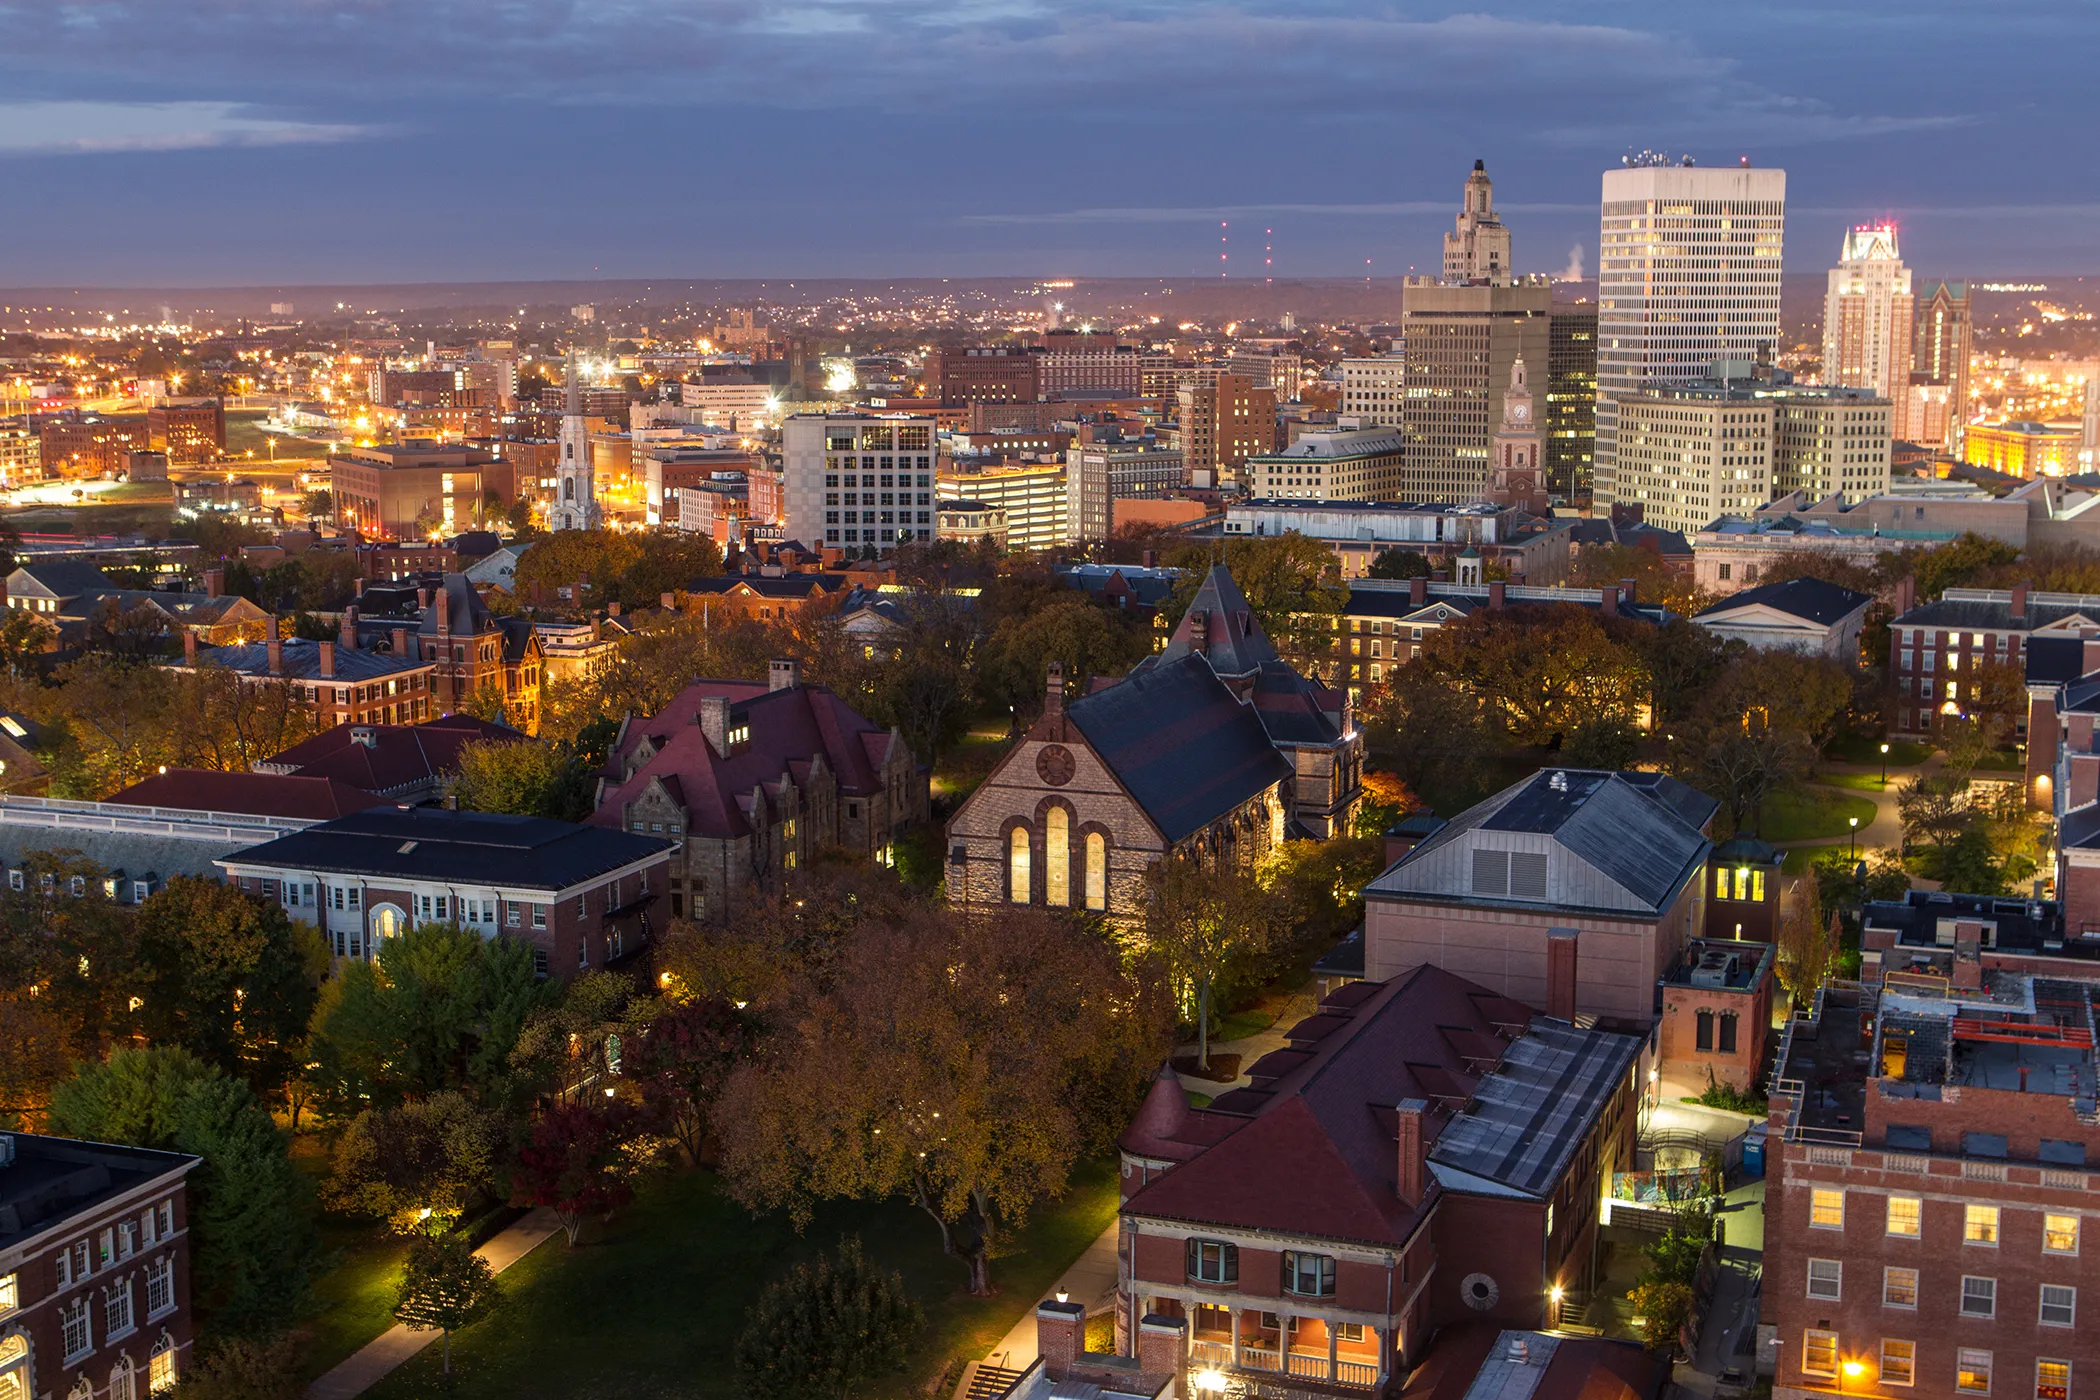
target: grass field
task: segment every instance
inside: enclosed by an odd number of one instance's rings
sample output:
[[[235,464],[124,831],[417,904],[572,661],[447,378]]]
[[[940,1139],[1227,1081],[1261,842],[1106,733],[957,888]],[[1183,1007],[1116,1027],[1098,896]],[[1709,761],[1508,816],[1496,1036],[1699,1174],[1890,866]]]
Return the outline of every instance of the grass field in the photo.
[[[1861,828],[1871,823],[1878,809],[1871,800],[1839,793],[1810,789],[1800,792],[1779,794],[1768,800],[1763,807],[1760,835],[1765,841],[1776,843],[1824,839],[1842,839],[1850,834],[1849,818],[1857,817]]]
[[[967,733],[943,756],[932,777],[931,788],[934,799],[952,804],[957,803],[983,781],[1014,741],[1002,727],[995,732],[980,730]]]
[[[1871,736],[1848,735],[1833,741],[1824,751],[1831,760],[1861,764],[1877,764],[1882,761],[1881,742],[1889,742],[1888,764],[1890,768],[1910,767],[1924,762],[1932,752],[1932,745],[1913,741],[1876,739]]]
[[[1887,786],[1878,773],[1827,773],[1817,777],[1814,781],[1821,785],[1868,792],[1883,792]]]
[[[940,1252],[937,1231],[926,1215],[900,1202],[827,1206],[800,1238],[782,1216],[756,1219],[721,1195],[711,1173],[693,1172],[653,1183],[603,1233],[570,1251],[559,1234],[503,1275],[504,1300],[494,1316],[454,1338],[455,1389],[447,1393],[439,1377],[439,1348],[432,1347],[367,1393],[375,1400],[420,1400],[424,1397],[561,1397],[565,1400],[640,1400],[737,1395],[732,1352],[744,1311],[763,1284],[794,1260],[857,1233],[875,1261],[899,1269],[928,1316],[911,1371],[883,1388],[885,1394],[919,1393],[955,1359],[980,1357],[1040,1301],[1060,1274],[1115,1217],[1118,1181],[1113,1161],[1085,1163],[1063,1201],[1042,1205],[991,1266],[997,1297],[975,1300],[962,1292],[963,1270]]]

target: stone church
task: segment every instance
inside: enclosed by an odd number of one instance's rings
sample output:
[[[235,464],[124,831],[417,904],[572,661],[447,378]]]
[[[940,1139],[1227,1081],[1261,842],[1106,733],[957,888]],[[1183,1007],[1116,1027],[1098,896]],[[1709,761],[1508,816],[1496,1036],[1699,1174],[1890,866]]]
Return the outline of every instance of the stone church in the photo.
[[[1027,904],[1095,910],[1127,923],[1142,917],[1146,873],[1168,853],[1250,866],[1288,837],[1323,839],[1348,832],[1360,791],[1363,743],[1344,692],[1300,675],[1279,657],[1227,569],[1212,568],[1166,647],[1119,680],[1097,684],[1090,693],[1067,702],[1064,676],[1052,666],[1042,714],[949,823],[947,885],[951,901],[979,905]]]

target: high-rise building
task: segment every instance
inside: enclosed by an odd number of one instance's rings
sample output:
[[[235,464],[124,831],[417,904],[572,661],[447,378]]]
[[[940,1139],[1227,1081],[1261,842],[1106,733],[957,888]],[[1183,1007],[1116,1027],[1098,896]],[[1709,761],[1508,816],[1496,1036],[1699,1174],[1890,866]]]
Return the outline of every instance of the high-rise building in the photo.
[[[1211,383],[1185,385],[1177,395],[1183,457],[1191,484],[1207,489],[1237,484],[1243,463],[1251,456],[1273,451],[1276,444],[1275,391],[1256,388],[1246,376],[1219,372]]]
[[[797,414],[785,420],[782,433],[783,469],[781,487],[784,539],[871,556],[891,553],[900,543],[926,541],[933,538],[935,420],[929,417],[886,418],[852,414]]]
[[[987,402],[1034,402],[1040,395],[1040,372],[1035,355],[1019,347],[974,347],[933,351],[926,359],[923,378],[929,390],[948,403]]]
[[[552,530],[595,529],[600,522],[595,473],[587,417],[583,408],[575,356],[571,351],[566,370],[564,412],[560,428],[556,495],[549,513],[549,525]]]
[[[1597,505],[1639,500],[1617,486],[1618,400],[1655,386],[1701,378],[1715,360],[1768,360],[1778,340],[1786,175],[1781,169],[1640,165],[1604,172],[1600,216],[1596,430],[1593,496]]]
[[[1185,486],[1186,474],[1181,451],[1161,448],[1139,438],[1076,443],[1066,450],[1067,522],[1069,543],[1105,540],[1114,534],[1114,502],[1125,499],[1151,499],[1169,496]]]
[[[1551,285],[1542,279],[1524,284],[1445,285],[1413,278],[1403,290],[1402,337],[1404,387],[1400,415],[1408,453],[1401,489],[1403,498],[1428,502],[1460,502],[1478,499],[1487,487],[1491,437],[1502,417],[1503,395],[1517,359],[1540,366],[1550,362]]]
[[[1844,237],[1839,264],[1828,273],[1822,343],[1822,382],[1827,385],[1866,388],[1891,401],[1895,437],[1908,440],[1907,412],[1914,346],[1912,278],[1900,258],[1896,229],[1890,224],[1853,227]]]
[[[1385,355],[1343,358],[1340,363],[1342,381],[1338,409],[1340,417],[1355,419],[1362,427],[1401,427],[1404,357],[1396,350]]]
[[[1585,503],[1590,497],[1595,438],[1598,312],[1595,302],[1557,303],[1551,307],[1544,416],[1545,442],[1545,489],[1553,496],[1568,503]]]
[[[1398,496],[1405,460],[1405,441],[1397,429],[1360,428],[1329,431],[1306,431],[1278,452],[1250,457],[1244,467],[1248,491],[1262,500],[1389,501]]]
[[[1960,449],[1959,436],[1968,420],[1968,385],[1973,319],[1970,287],[1967,283],[1938,281],[1925,288],[1917,298],[1915,344],[1912,369],[1913,378],[1924,383],[1948,386],[1946,437],[1934,440],[1950,451]]]
[[[1484,170],[1484,161],[1477,160],[1464,185],[1462,209],[1456,218],[1454,232],[1443,236],[1443,280],[1452,283],[1483,283],[1506,286],[1512,279],[1510,233],[1493,211],[1492,183]]]

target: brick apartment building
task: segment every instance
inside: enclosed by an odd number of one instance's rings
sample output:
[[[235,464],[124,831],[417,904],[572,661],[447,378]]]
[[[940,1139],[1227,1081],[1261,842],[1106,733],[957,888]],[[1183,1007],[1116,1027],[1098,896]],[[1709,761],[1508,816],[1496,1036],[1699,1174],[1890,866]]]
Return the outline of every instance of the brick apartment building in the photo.
[[[891,865],[896,835],[928,818],[929,777],[895,730],[886,731],[856,713],[826,687],[802,684],[794,660],[774,660],[767,684],[727,680],[696,680],[658,715],[625,718],[599,788],[593,825],[671,840],[676,856],[667,873],[670,916],[724,922],[756,891],[778,888],[781,878],[833,847]]]
[[[151,450],[164,453],[172,465],[193,465],[221,460],[225,455],[226,427],[223,403],[219,398],[167,399],[150,407],[147,414],[148,436]]]
[[[38,418],[40,463],[45,477],[73,478],[105,476],[125,467],[132,452],[151,450],[148,422],[146,414],[107,415],[70,411],[59,416]]]
[[[922,379],[935,397],[948,404],[1034,402],[1041,396],[1040,373],[1036,355],[1019,347],[971,347],[933,351],[927,356]]]
[[[1528,1007],[1436,967],[1422,966],[1384,983],[1357,982],[1334,992],[1251,1070],[1251,1082],[1196,1110],[1171,1072],[1162,1073],[1123,1139],[1117,1310],[1118,1351],[1141,1356],[1149,1332],[1185,1335],[1187,1352],[1167,1362],[1220,1373],[1270,1394],[1375,1392],[1420,1360],[1438,1329],[1483,1321],[1526,1329],[1557,1325],[1562,1301],[1592,1286],[1598,1206],[1611,1172],[1632,1162],[1641,1039],[1536,1016]]]
[[[434,531],[449,537],[478,523],[485,513],[483,469],[495,460],[494,454],[462,443],[419,439],[384,445],[350,447],[329,459],[330,481],[337,523],[370,539],[422,539]]]
[[[1957,959],[1952,978],[1896,973],[1879,988],[1831,989],[1790,1025],[1774,1079],[1765,1211],[1764,1320],[1778,1330],[1774,1397],[1952,1395],[2069,1400],[2079,1375],[2100,1371],[2100,1347],[2077,1323],[2079,1292],[2100,1289],[2100,1251],[2083,1251],[2084,1222],[2093,1217],[2096,1077],[2093,984],[1983,969],[1975,960]]]
[[[1278,443],[1274,390],[1256,387],[1248,376],[1222,372],[1209,382],[1186,385],[1178,390],[1177,403],[1181,450],[1191,485],[1213,490],[1239,484],[1247,459],[1276,451]]]
[[[316,927],[335,958],[373,958],[384,940],[420,924],[452,922],[491,938],[505,937],[529,941],[540,973],[567,980],[578,972],[615,964],[641,951],[666,921],[662,905],[675,843],[660,837],[544,819],[424,807],[375,807],[230,854],[214,862],[232,884],[283,906],[289,915]]]
[[[184,631],[184,662],[170,669],[193,671],[214,666],[234,673],[247,685],[287,685],[295,698],[312,707],[319,725],[413,724],[432,718],[436,664],[414,657],[407,649],[369,650],[359,645],[356,609],[345,612],[339,639],[322,641],[269,637],[264,641],[217,647],[200,647],[195,632]]]
[[[1937,715],[1961,713],[1976,699],[1977,674],[1981,668],[2002,665],[2024,668],[2026,649],[2031,639],[2047,636],[2079,636],[2084,629],[2100,629],[2100,596],[2032,592],[2023,584],[2008,590],[1947,588],[1939,599],[1909,607],[1907,581],[1891,626],[1892,728],[1906,734],[1929,734]]]
[[[0,1398],[105,1397],[109,1400],[140,1400],[171,1388],[188,1371],[192,1338],[186,1177],[200,1159],[172,1153],[20,1133],[0,1134]]]

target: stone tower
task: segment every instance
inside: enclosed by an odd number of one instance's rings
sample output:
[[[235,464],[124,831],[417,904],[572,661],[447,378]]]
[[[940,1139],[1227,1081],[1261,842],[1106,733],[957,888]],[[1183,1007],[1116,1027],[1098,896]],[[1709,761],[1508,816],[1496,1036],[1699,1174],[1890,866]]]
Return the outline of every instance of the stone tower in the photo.
[[[589,438],[581,398],[575,354],[571,350],[566,369],[564,414],[560,430],[557,493],[548,517],[552,530],[593,529],[600,524]]]
[[[1444,282],[1461,284],[1476,283],[1503,286],[1511,284],[1510,233],[1493,211],[1492,184],[1484,169],[1484,161],[1477,160],[1465,184],[1463,207],[1455,222],[1455,231],[1444,236]]]

